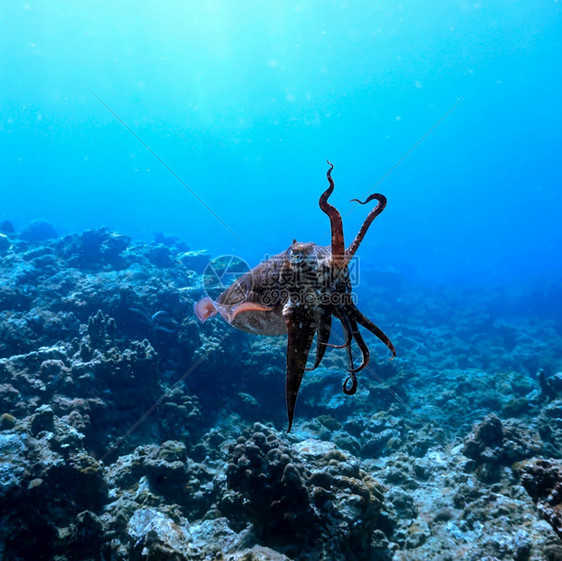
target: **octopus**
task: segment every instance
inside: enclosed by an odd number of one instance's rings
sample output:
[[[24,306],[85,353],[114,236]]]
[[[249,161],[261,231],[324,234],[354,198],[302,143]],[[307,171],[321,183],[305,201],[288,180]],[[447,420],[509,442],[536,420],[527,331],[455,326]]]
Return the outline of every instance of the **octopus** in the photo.
[[[335,186],[331,174],[334,166],[328,161],[327,177],[329,185],[319,199],[319,207],[329,218],[331,229],[331,245],[321,246],[311,242],[294,241],[286,250],[269,258],[241,276],[214,300],[207,296],[195,304],[195,312],[201,323],[219,314],[229,324],[238,329],[254,334],[287,336],[285,392],[289,433],[292,426],[298,393],[305,372],[316,369],[320,364],[328,346],[346,350],[348,363],[347,376],[343,384],[343,392],[349,396],[357,392],[357,373],[366,368],[370,360],[370,352],[358,326],[371,332],[386,345],[392,354],[391,361],[397,354],[389,337],[357,308],[350,279],[350,264],[373,221],[386,208],[386,197],[377,193],[371,195],[365,200],[351,199],[362,206],[376,200],[376,205],[369,213],[352,243],[346,249],[341,214],[329,201]],[[341,323],[344,337],[340,344],[329,343],[333,318]],[[361,364],[354,366],[352,342],[356,343],[361,355]],[[313,364],[307,368],[309,355],[316,336],[316,350]]]

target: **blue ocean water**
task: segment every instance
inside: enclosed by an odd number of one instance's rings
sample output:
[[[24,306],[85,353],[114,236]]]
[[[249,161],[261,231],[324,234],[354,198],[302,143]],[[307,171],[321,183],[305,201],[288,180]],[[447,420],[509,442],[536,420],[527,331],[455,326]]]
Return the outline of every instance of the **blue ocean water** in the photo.
[[[523,281],[537,277],[554,278],[562,272],[560,212],[562,205],[561,133],[562,39],[561,3],[554,0],[497,0],[436,2],[304,1],[109,2],[105,0],[36,2],[0,2],[0,219],[10,219],[19,230],[34,218],[52,221],[60,234],[105,226],[140,239],[150,239],[155,231],[180,235],[193,249],[207,248],[214,254],[237,254],[253,264],[297,240],[328,243],[328,218],[318,209],[317,199],[326,186],[327,159],[333,162],[336,187],[333,202],[343,212],[348,240],[356,233],[368,210],[348,201],[366,196],[372,188],[388,196],[388,208],[376,221],[360,251],[364,267],[394,267],[401,272],[444,282],[486,283],[494,280]]]

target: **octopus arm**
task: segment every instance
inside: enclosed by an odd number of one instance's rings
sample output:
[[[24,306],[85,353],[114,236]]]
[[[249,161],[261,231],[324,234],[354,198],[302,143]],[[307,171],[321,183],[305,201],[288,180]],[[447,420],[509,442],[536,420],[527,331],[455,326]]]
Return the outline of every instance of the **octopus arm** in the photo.
[[[215,306],[223,318],[227,323],[232,324],[236,317],[240,314],[246,312],[268,312],[273,311],[273,308],[252,302],[245,302],[231,306],[225,306],[217,303]]]
[[[356,393],[357,389],[357,382],[355,374],[357,370],[354,368],[352,347],[351,345],[355,331],[357,333],[357,324],[346,315],[345,311],[340,308],[335,308],[335,316],[340,320],[346,340],[345,344],[341,346],[346,348],[348,359],[349,368],[348,369],[349,375],[344,382],[343,387],[343,392],[348,395],[352,395]],[[366,362],[364,358],[362,362]]]
[[[344,255],[345,257],[345,249],[343,228],[341,216],[338,210],[327,201],[334,190],[335,185],[330,173],[334,166],[329,162],[330,168],[327,173],[327,178],[329,182],[329,186],[319,199],[319,205],[321,209],[329,218],[331,226],[331,258],[333,266],[339,269],[345,267]]]
[[[364,238],[371,224],[378,215],[385,209],[387,202],[386,196],[376,193],[368,197],[364,202],[357,199],[353,199],[351,200],[363,205],[368,203],[373,200],[377,200],[377,206],[369,213],[355,239],[345,251],[345,262],[348,263],[356,252]]]
[[[339,345],[335,344],[329,344],[327,345],[336,349],[342,349],[350,347],[352,342],[352,332],[347,317],[336,308],[334,311],[334,315],[338,318],[341,324],[345,339],[344,343]]]
[[[392,343],[386,334],[377,326],[360,312],[357,307],[353,305],[348,305],[347,312],[348,317],[354,320],[367,329],[382,341],[389,349],[392,352],[393,358],[396,357],[396,351]]]
[[[356,369],[354,369],[352,348],[350,344],[346,349],[348,358],[349,368],[349,375],[346,379],[343,384],[343,392],[347,395],[352,395],[356,393],[357,389],[357,381],[355,373]]]
[[[364,369],[369,364],[370,358],[370,352],[358,328],[357,322],[353,319],[349,319],[352,330],[352,334],[362,354],[362,362],[356,369],[351,366],[350,371],[352,373],[356,373]]]
[[[324,306],[319,306],[318,308],[316,322],[317,320],[317,331],[316,354],[315,362],[312,368],[306,370],[315,370],[320,364],[326,351],[331,332],[332,314],[330,309]]]
[[[288,419],[288,433],[291,430],[295,407],[298,393],[306,367],[307,359],[317,328],[314,314],[310,313],[310,309],[304,306],[296,306],[289,301],[282,311],[286,322],[288,335],[287,354],[286,395],[286,400]]]

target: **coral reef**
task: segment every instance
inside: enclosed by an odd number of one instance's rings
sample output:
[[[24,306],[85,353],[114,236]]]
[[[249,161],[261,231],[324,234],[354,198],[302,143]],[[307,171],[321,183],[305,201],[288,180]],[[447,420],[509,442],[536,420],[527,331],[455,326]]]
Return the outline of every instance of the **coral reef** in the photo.
[[[273,431],[262,425],[256,424],[251,435],[239,437],[229,448],[229,460],[226,472],[228,487],[232,492],[227,494],[220,507],[238,528],[245,527],[249,522],[258,537],[263,543],[279,548],[293,559],[369,559],[374,557],[374,531],[383,528],[391,533],[392,526],[387,516],[380,516],[383,505],[383,489],[374,479],[361,469],[357,460],[341,451],[333,444],[310,439],[291,446],[281,440]]]
[[[6,220],[0,226],[0,556],[4,561],[39,560],[308,561],[441,559],[543,561],[562,559],[562,451],[562,326],[545,305],[533,314],[515,304],[529,298],[492,289],[483,294],[468,294],[457,288],[434,290],[411,284],[396,271],[368,272],[358,292],[365,312],[385,324],[400,354],[396,360],[376,359],[377,342],[365,336],[373,352],[371,365],[360,374],[356,396],[341,393],[346,367],[346,354],[330,347],[320,368],[304,376],[293,433],[287,436],[284,403],[285,351],[283,338],[252,337],[214,321],[199,326],[193,314],[193,303],[202,296],[202,273],[211,256],[173,236],[160,234],[150,243],[133,242],[129,237],[102,228],[59,238],[51,225],[35,224],[19,232]],[[334,325],[334,344],[343,336]]]
[[[537,508],[539,513],[553,528],[558,535],[562,538],[562,462],[553,460],[538,459],[534,459],[521,464],[520,469],[521,483],[538,504]]]
[[[523,427],[512,421],[503,422],[494,414],[490,414],[475,426],[471,434],[466,437],[462,451],[464,455],[474,460],[476,465],[476,473],[483,482],[494,482],[500,479],[502,466],[509,466],[520,460],[540,454],[542,450],[542,443],[538,434],[533,434],[527,428]]]

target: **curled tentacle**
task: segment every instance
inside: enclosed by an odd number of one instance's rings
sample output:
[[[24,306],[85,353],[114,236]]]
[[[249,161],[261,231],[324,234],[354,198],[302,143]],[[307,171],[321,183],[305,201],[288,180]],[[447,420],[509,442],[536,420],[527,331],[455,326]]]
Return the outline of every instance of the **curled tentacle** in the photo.
[[[354,371],[351,371],[349,376],[345,380],[342,388],[344,393],[347,395],[352,395],[356,393],[357,389],[357,380]],[[351,383],[351,386],[347,387],[349,382]]]
[[[343,392],[347,395],[352,395],[356,393],[357,389],[357,381],[356,376],[354,371],[353,358],[351,344],[346,347],[348,357],[349,369],[349,375],[344,381],[342,388]],[[342,316],[345,318],[346,322],[349,327],[344,327],[344,330],[348,328],[351,332],[351,327],[348,319],[346,316]],[[344,324],[342,320],[342,327]]]
[[[341,323],[347,342],[339,347],[345,347],[347,352],[349,368],[348,370],[349,375],[344,381],[342,389],[346,395],[352,395],[356,393],[357,389],[357,380],[355,374],[356,370],[353,363],[353,357],[351,343],[354,335],[354,331],[357,331],[357,325],[353,326],[351,321],[343,310],[335,309],[334,313]]]
[[[369,196],[364,202],[357,199],[353,199],[351,200],[363,205],[368,203],[373,200],[377,200],[378,204],[368,215],[354,240],[345,252],[346,264],[353,257],[367,232],[371,224],[374,220],[385,208],[387,201],[386,196],[376,193]]]
[[[340,306],[334,310],[334,313],[341,323],[346,337],[346,342],[342,345],[338,345],[337,348],[342,348],[351,349],[351,344],[354,338],[362,354],[362,361],[360,366],[356,368],[352,367],[354,363],[350,362],[349,372],[356,373],[363,369],[368,365],[370,358],[370,352],[358,328],[357,322],[348,315],[347,311],[347,307]]]
[[[392,343],[386,334],[370,320],[363,315],[355,305],[351,304],[346,309],[349,317],[367,329],[383,342],[389,349],[392,353],[393,357],[392,358],[396,357],[396,351]]]
[[[362,354],[362,362],[357,368],[353,368],[349,371],[352,373],[356,373],[362,370],[369,364],[370,358],[370,352],[358,328],[356,321],[352,319],[349,319],[352,329],[352,334]]]
[[[335,187],[334,182],[331,176],[331,172],[334,166],[328,160],[328,164],[331,166],[327,173],[327,178],[329,182],[329,187],[321,196],[319,200],[319,205],[322,211],[327,214],[330,220],[331,228],[331,245],[332,261],[337,268],[342,268],[344,264],[345,247],[343,229],[341,216],[339,212],[335,207],[327,202]]]

